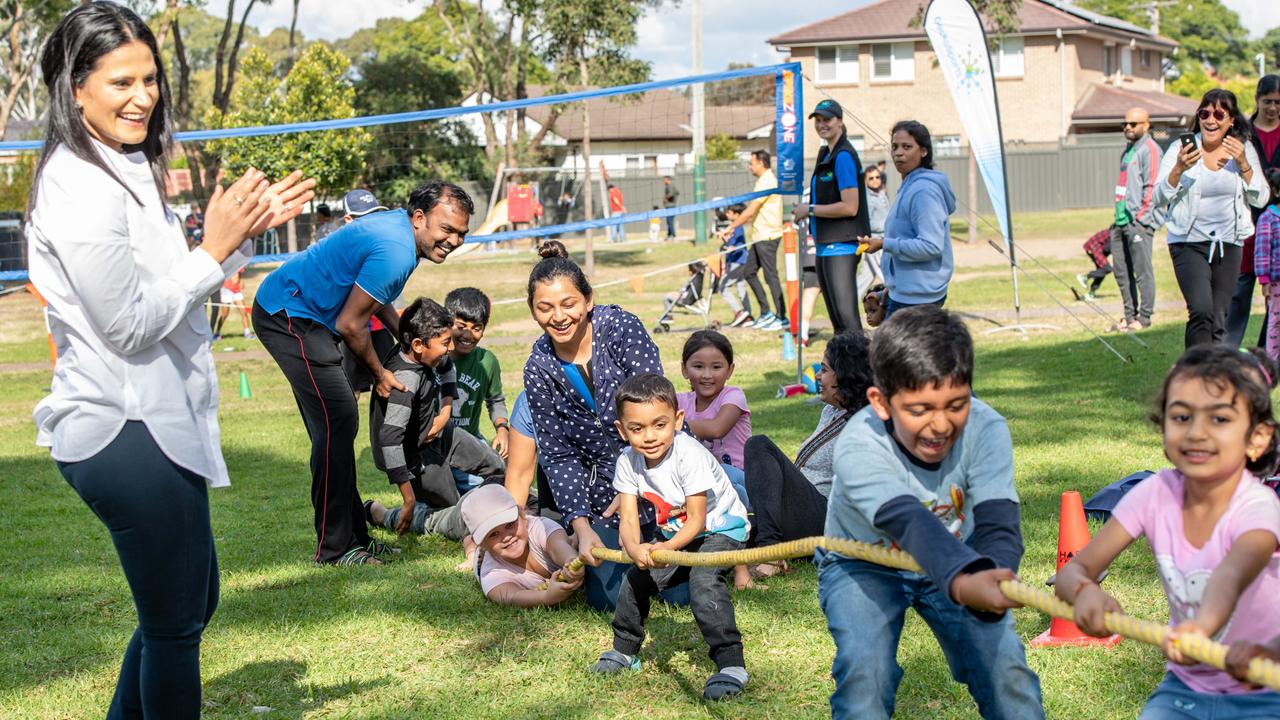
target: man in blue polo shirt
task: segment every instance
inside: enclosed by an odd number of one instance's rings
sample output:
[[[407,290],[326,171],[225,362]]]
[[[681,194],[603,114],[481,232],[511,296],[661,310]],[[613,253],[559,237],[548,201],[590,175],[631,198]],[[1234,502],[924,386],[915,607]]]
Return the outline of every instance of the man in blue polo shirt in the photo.
[[[398,337],[399,319],[392,305],[422,257],[438,264],[463,243],[474,207],[468,194],[456,185],[435,181],[417,187],[410,195],[405,209],[370,213],[356,219],[294,257],[265,278],[256,295],[252,320],[258,337],[289,380],[311,440],[312,499],[318,544],[313,558],[317,563],[350,565],[380,562],[375,556],[386,551],[386,547],[370,539],[356,482],[355,440],[359,415],[351,385],[341,367],[340,339],[369,370],[376,391],[384,397],[403,386],[381,364],[370,339],[369,322],[374,315]]]

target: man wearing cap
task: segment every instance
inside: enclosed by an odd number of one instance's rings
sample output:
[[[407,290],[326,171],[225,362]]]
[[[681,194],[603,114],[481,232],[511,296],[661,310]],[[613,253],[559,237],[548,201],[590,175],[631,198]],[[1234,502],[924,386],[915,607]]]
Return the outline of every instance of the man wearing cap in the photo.
[[[384,397],[403,386],[381,364],[370,339],[369,320],[375,315],[397,336],[399,319],[392,305],[422,257],[439,264],[464,241],[474,206],[466,192],[456,185],[433,180],[410,193],[406,209],[368,214],[380,205],[348,204],[348,212],[364,208],[359,221],[350,223],[292,258],[265,278],[254,300],[253,321],[255,331],[290,383],[311,440],[312,499],[317,545],[313,559],[320,564],[362,564],[379,561],[373,556],[386,551],[386,547],[370,540],[356,483],[355,441],[360,417],[350,383],[341,366],[340,339],[375,378],[375,391]]]
[[[808,218],[816,249],[816,267],[820,288],[836,334],[846,330],[861,331],[856,278],[859,263],[858,238],[871,235],[871,230],[863,171],[859,156],[847,137],[841,105],[832,99],[823,99],[809,116],[813,120],[816,133],[824,142],[818,153],[811,180],[809,204],[796,205],[794,216],[797,221]]]
[[[342,222],[346,224],[377,211],[388,210],[386,206],[382,205],[371,192],[365,189],[355,189],[346,194],[343,200],[346,211]]]

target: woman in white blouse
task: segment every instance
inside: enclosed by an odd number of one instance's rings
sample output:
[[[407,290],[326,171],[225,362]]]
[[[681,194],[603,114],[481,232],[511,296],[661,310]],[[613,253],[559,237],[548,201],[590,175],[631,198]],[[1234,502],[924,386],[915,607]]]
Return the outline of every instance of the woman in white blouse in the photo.
[[[1244,242],[1255,231],[1249,206],[1265,207],[1269,193],[1256,152],[1250,140],[1250,123],[1239,111],[1234,93],[1221,89],[1212,89],[1203,96],[1193,122],[1194,135],[1171,145],[1162,160],[1154,192],[1156,205],[1166,206],[1167,240],[1178,284],[1189,312],[1184,337],[1185,347],[1224,341],[1226,313],[1239,276]]]
[[[188,251],[180,219],[165,205],[163,180],[171,138],[168,89],[153,34],[136,14],[113,3],[98,2],[73,9],[55,28],[42,51],[41,69],[50,100],[49,121],[30,201],[27,229],[31,280],[48,301],[49,325],[59,356],[50,393],[34,410],[39,445],[48,446],[62,474],[109,530],[136,605],[140,622],[126,650],[109,717],[197,718],[200,710],[199,643],[218,598],[218,577],[206,487],[230,484],[221,454],[217,419],[218,389],[210,349],[210,328],[202,310],[205,299],[247,260],[238,250],[250,237],[293,217],[313,195],[314,181],[299,182],[300,172],[271,186],[259,171],[251,170],[226,190],[216,189],[207,207],[203,245]]]

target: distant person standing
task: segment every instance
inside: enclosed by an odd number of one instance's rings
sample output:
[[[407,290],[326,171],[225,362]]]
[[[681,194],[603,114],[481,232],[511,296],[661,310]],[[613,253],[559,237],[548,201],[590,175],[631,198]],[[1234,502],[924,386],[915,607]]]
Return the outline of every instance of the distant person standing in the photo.
[[[1170,146],[1162,159],[1154,202],[1166,207],[1167,240],[1177,280],[1186,304],[1188,317],[1184,337],[1185,347],[1225,341],[1225,316],[1239,276],[1244,240],[1255,232],[1250,207],[1265,207],[1269,192],[1261,171],[1259,155],[1251,141],[1249,122],[1239,111],[1235,94],[1217,87],[1204,93],[1191,128],[1195,134]]]
[[[883,238],[885,223],[890,207],[890,200],[886,190],[882,163],[877,163],[866,170],[864,179],[867,197],[871,236]],[[864,253],[857,272],[857,285],[860,302],[875,284],[883,281],[881,269],[881,250],[873,253]]]
[[[663,177],[663,198],[662,205],[663,209],[676,207],[678,203],[679,190],[675,187],[672,177],[668,175]],[[666,218],[666,240],[674,240],[676,237],[676,220],[674,215],[671,215]]]
[[[368,321],[375,315],[397,336],[400,321],[393,305],[422,257],[438,264],[463,243],[474,207],[468,194],[456,185],[435,181],[418,186],[409,196],[406,209],[380,212],[348,224],[323,241],[308,248],[268,275],[257,292],[252,313],[253,325],[262,343],[288,379],[311,440],[312,498],[317,545],[313,556],[316,563],[348,565],[377,564],[388,548],[370,538],[357,486],[354,444],[360,416],[351,385],[342,369],[339,341],[344,341],[375,379],[375,391],[383,398],[404,387],[374,352]]]
[[[326,204],[321,204],[316,207],[314,223],[315,228],[314,235],[314,242],[318,242],[331,233],[341,225],[334,222],[331,208]]]
[[[783,232],[782,197],[776,194],[756,198],[749,203],[742,214],[720,233],[720,240],[725,241],[737,227],[747,227],[748,252],[745,279],[761,308],[761,314],[751,327],[763,330],[780,330],[788,325],[786,299],[777,271],[777,252]],[[771,156],[766,150],[753,151],[748,162],[748,169],[755,178],[753,192],[776,190],[778,185],[776,176],[771,168]],[[773,298],[775,311],[769,312],[769,299],[758,277],[761,270]]]
[[[1272,169],[1280,167],[1280,75],[1266,75],[1259,80],[1255,93],[1256,108],[1251,118],[1251,139],[1261,164],[1260,170],[1264,176]],[[1241,346],[1248,322],[1256,277],[1254,265],[1254,239],[1249,237],[1245,242],[1240,275],[1229,309],[1226,323],[1227,345],[1234,347]],[[1257,341],[1259,347],[1266,346],[1266,334],[1269,323],[1264,318]],[[1264,210],[1260,208],[1252,208],[1255,226]]]
[[[856,279],[860,257],[857,252],[860,237],[870,235],[870,220],[861,160],[847,137],[842,108],[835,100],[823,99],[810,115],[817,135],[823,140],[810,182],[810,202],[795,206],[796,221],[808,218],[816,246],[816,267],[822,294],[836,333],[861,330]]]
[[[1154,234],[1164,220],[1154,201],[1154,191],[1159,168],[1160,149],[1149,133],[1149,114],[1144,108],[1133,108],[1126,113],[1123,131],[1128,144],[1122,154],[1119,174],[1115,188],[1115,210],[1111,244],[1113,272],[1123,301],[1124,319],[1116,328],[1121,331],[1136,331],[1150,326],[1155,302],[1155,280],[1152,265],[1152,245]]]
[[[915,120],[896,123],[891,132],[891,151],[894,164],[903,179],[886,220],[884,237],[861,236],[858,241],[867,244],[867,253],[884,249],[883,270],[886,288],[883,298],[885,322],[896,312],[911,306],[945,304],[954,267],[949,228],[950,215],[956,210],[956,200],[945,174],[934,169],[934,156],[931,136],[926,126]]]
[[[611,183],[608,186],[608,199],[609,203],[610,217],[625,214],[626,210],[623,194],[620,188]],[[625,229],[623,224],[609,225],[613,243],[614,242],[620,243],[625,241]]]

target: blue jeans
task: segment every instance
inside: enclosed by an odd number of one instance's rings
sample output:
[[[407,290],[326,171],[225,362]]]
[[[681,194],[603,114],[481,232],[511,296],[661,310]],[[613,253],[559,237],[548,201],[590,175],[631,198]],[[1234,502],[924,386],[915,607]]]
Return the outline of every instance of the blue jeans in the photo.
[[[984,719],[1032,720],[1044,718],[1039,678],[1027,665],[1022,642],[1014,631],[1012,614],[1006,613],[998,622],[984,622],[954,602],[927,577],[846,558],[820,550],[814,555],[819,567],[819,600],[837,648],[832,670],[836,688],[830,699],[833,718],[886,719],[893,715],[896,692],[903,673],[895,658],[907,608],[913,607],[929,625],[944,652],[954,680],[966,684]]]
[[[751,505],[746,486],[744,471],[730,465],[721,463],[721,466],[742,503],[749,512],[753,509]]]
[[[1166,673],[1163,680],[1150,697],[1139,716],[1139,720],[1258,720],[1280,718],[1280,694],[1270,691],[1228,695],[1212,695],[1195,692],[1172,673]]]
[[[483,477],[455,468],[450,468],[459,494],[464,494],[475,488],[480,486],[484,481]]]
[[[584,580],[585,598],[589,607],[600,611],[613,612],[616,608],[618,596],[626,576],[632,565],[622,563],[604,562],[598,567],[587,566]],[[669,604],[679,606],[688,606],[690,601],[688,581],[664,589],[658,595]],[[621,547],[618,529],[596,524],[591,527],[606,547],[617,549]]]
[[[888,320],[889,317],[896,312],[910,307],[914,307],[922,305],[935,305],[939,307],[944,307],[946,300],[946,295],[938,301],[930,303],[916,303],[912,304],[899,302],[893,299],[890,293],[886,306],[884,320]]]

